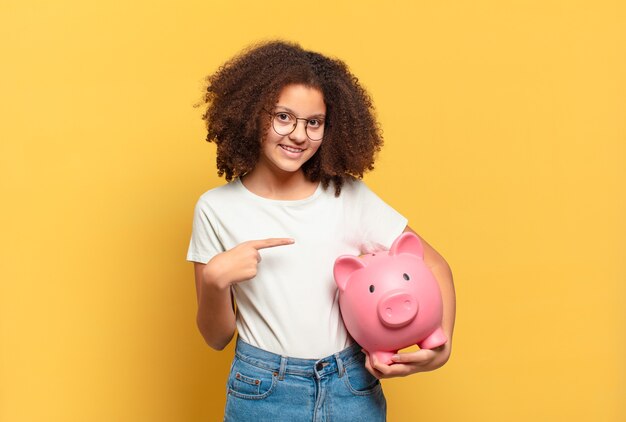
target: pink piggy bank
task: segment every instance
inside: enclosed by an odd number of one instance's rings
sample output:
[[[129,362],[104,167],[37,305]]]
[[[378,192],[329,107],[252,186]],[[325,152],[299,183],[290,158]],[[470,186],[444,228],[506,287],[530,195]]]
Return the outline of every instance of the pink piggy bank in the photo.
[[[441,293],[438,283],[423,261],[423,247],[419,238],[411,232],[405,232],[394,241],[390,250],[356,257],[347,255],[339,257],[334,263],[334,277],[339,290],[339,303],[344,322],[350,334],[361,346],[378,360],[386,364],[392,363],[391,356],[400,349],[416,344],[421,348],[431,349],[446,343],[447,339],[441,327],[443,308]]]

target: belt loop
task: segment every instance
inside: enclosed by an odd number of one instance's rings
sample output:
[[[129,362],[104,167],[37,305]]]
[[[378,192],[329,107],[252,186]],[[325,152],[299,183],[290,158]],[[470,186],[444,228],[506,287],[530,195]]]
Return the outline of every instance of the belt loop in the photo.
[[[287,358],[283,356],[281,356],[281,359],[279,373],[279,379],[280,381],[284,380],[284,378],[286,370]]]
[[[339,378],[340,378],[344,375],[345,371],[344,364],[338,352],[336,355],[335,353],[335,358],[337,363],[337,367],[338,373]]]

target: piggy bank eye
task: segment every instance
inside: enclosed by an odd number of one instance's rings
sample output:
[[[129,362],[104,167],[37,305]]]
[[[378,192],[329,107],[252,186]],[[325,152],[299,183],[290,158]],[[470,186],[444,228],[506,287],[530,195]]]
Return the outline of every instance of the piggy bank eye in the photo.
[[[369,291],[373,293],[375,289],[374,285],[370,285],[369,287]]]
[[[408,274],[404,273],[403,276],[404,279],[408,281],[410,280],[410,276]]]

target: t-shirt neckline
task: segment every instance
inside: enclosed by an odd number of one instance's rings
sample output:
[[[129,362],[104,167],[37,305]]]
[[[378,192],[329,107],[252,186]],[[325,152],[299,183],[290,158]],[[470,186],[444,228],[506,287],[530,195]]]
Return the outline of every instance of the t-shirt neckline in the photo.
[[[239,189],[241,189],[247,196],[252,198],[258,201],[265,202],[270,204],[285,205],[292,206],[305,204],[314,200],[321,194],[323,190],[321,182],[317,185],[316,190],[309,196],[305,198],[294,200],[290,200],[274,199],[263,197],[254,193],[247,189],[239,177],[235,182]]]

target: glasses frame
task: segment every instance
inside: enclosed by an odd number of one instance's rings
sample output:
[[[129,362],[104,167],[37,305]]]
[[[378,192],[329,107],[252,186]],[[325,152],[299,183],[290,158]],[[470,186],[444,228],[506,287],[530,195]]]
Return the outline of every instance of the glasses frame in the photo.
[[[308,132],[308,121],[312,119],[298,117],[294,114],[290,112],[286,111],[272,111],[264,110],[269,114],[271,122],[270,123],[275,133],[281,136],[288,136],[292,134],[296,129],[298,124],[298,120],[305,120],[305,133],[308,139],[313,142],[321,142],[324,138],[326,126],[326,120],[323,121],[323,125],[324,133],[321,138],[317,139],[312,139]],[[283,134],[278,131],[274,125],[275,116],[279,114],[287,114],[293,116],[296,120],[295,124],[294,124],[292,129],[289,133]]]

